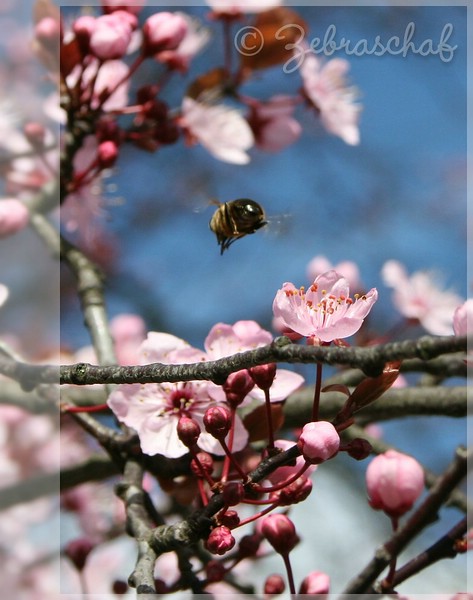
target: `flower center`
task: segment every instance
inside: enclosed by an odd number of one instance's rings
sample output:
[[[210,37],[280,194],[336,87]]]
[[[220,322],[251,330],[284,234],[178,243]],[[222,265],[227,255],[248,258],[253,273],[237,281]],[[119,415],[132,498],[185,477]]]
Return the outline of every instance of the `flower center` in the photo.
[[[185,388],[176,389],[170,392],[168,399],[169,412],[180,413],[186,412],[190,407],[194,400],[193,397],[192,389],[188,387],[183,387]]]

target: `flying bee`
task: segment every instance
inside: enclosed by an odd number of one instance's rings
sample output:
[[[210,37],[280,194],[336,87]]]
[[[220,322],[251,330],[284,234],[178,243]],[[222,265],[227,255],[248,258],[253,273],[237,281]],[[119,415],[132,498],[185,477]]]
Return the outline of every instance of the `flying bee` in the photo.
[[[255,201],[247,198],[243,198],[219,204],[209,223],[210,229],[215,233],[220,249],[220,255],[236,240],[253,233],[267,224],[264,209]]]

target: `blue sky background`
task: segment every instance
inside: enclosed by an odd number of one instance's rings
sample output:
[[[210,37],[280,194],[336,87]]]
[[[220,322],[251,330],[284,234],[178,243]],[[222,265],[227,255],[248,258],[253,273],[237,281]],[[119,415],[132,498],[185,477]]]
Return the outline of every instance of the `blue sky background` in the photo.
[[[299,142],[276,155],[253,150],[249,166],[228,165],[213,158],[201,147],[189,149],[180,142],[151,155],[124,147],[113,181],[118,189],[110,197],[123,196],[124,204],[109,207],[106,227],[118,238],[118,273],[108,297],[112,314],[124,311],[138,312],[146,317],[151,329],[162,328],[199,345],[214,322],[253,318],[269,327],[273,295],[285,280],[304,285],[306,265],[314,255],[323,254],[335,263],[346,258],[358,263],[366,288],[377,286],[381,296],[373,312],[373,321],[383,327],[397,321],[390,300],[390,292],[380,281],[380,270],[386,259],[397,258],[411,271],[433,268],[446,285],[466,297],[466,10],[461,7],[303,7],[299,10],[310,25],[309,39],[322,36],[330,25],[336,25],[338,38],[374,40],[377,34],[385,41],[394,35],[402,37],[409,22],[414,22],[416,45],[431,37],[435,47],[446,24],[454,26],[449,43],[458,46],[450,62],[443,62],[438,55],[378,56],[339,56],[350,60],[350,81],[358,88],[363,106],[360,146],[352,147],[325,132],[311,112],[301,108],[298,114],[305,130]],[[205,205],[212,196],[223,201],[246,196],[261,202],[270,216],[284,216],[280,223],[236,243],[222,258],[208,223],[214,209]],[[245,86],[244,91],[267,99],[274,93],[296,91],[300,85],[299,73],[284,74],[279,66],[257,75],[256,81]],[[199,72],[219,64],[220,33],[216,27],[215,41],[203,52],[186,78],[177,77],[163,96],[172,105],[178,102],[187,83]],[[69,320],[66,306],[63,334],[75,345],[87,335]],[[146,76],[154,78],[160,67],[147,65]],[[192,13],[205,13],[207,9],[192,7]]]

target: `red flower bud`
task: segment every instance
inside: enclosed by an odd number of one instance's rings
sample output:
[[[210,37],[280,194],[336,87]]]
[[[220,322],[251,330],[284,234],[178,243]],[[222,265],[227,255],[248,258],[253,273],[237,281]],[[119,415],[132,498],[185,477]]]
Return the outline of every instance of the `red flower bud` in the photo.
[[[224,501],[227,506],[233,506],[239,504],[242,500],[244,498],[245,492],[244,488],[241,482],[229,482],[224,485],[222,496]]]
[[[200,435],[201,430],[200,426],[197,421],[188,417],[184,416],[179,419],[177,426],[177,433],[179,438],[186,447],[191,448],[196,444],[198,439]]]
[[[202,477],[202,469],[209,475],[211,475],[213,471],[213,460],[210,454],[203,452],[198,452],[196,456],[199,462],[194,459],[193,458],[190,464],[190,467],[193,473],[197,476]]]
[[[271,574],[273,575],[268,576],[264,584],[264,594],[269,597],[283,593],[285,589],[285,582],[281,575],[275,574]]]
[[[312,491],[312,481],[303,475],[295,481],[278,492],[274,496],[278,497],[278,502],[280,506],[285,506],[298,503],[304,501]]]
[[[235,544],[235,539],[230,531],[231,530],[224,526],[219,526],[212,530],[207,540],[206,545],[208,551],[214,554],[223,555],[228,551],[232,549]]]
[[[225,576],[226,570],[225,566],[220,561],[216,560],[210,560],[205,567],[207,583],[214,583],[222,581],[224,576]]]
[[[277,366],[274,362],[269,364],[256,366],[249,369],[250,375],[255,383],[260,389],[265,390],[269,389],[273,382],[276,375]]]
[[[277,552],[283,555],[287,555],[295,546],[298,540],[294,525],[290,519],[284,514],[275,514],[265,517],[261,525],[261,532]]]
[[[253,388],[255,384],[253,380],[250,376],[248,370],[244,369],[230,374],[222,387],[225,393],[228,403],[235,408],[241,403]]]
[[[366,440],[362,438],[355,438],[345,446],[344,446],[343,450],[347,452],[351,457],[357,460],[362,460],[368,457],[372,451],[372,447],[370,443]]]
[[[114,580],[112,584],[112,592],[116,595],[118,595],[127,594],[130,588],[129,587],[126,581],[120,580]]]
[[[69,542],[65,549],[65,554],[71,561],[77,569],[78,571],[82,571],[84,569],[87,558],[89,554],[92,550],[94,546],[90,540],[86,538],[79,538]]]
[[[218,521],[220,525],[224,525],[230,529],[232,529],[238,526],[240,522],[240,518],[237,512],[233,510],[228,510],[224,513],[218,515]]]
[[[223,406],[212,406],[205,413],[203,420],[206,431],[219,440],[224,439],[228,433],[231,427],[231,413],[229,409]]]
[[[244,558],[255,556],[258,550],[262,540],[262,537],[258,534],[249,534],[242,537],[239,543],[239,557]]]

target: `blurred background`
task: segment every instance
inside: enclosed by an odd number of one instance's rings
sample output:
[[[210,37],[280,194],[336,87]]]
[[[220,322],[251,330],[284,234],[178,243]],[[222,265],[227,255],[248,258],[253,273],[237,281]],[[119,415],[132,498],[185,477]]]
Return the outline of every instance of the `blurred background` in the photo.
[[[124,146],[117,167],[105,183],[105,201],[94,227],[94,253],[99,255],[107,276],[107,299],[111,317],[127,311],[143,316],[150,330],[170,332],[200,348],[212,324],[252,318],[270,330],[274,295],[285,281],[305,286],[307,264],[315,255],[324,255],[333,263],[350,259],[358,264],[365,289],[377,286],[380,297],[370,316],[370,327],[382,333],[400,320],[391,302],[391,291],[383,285],[379,270],[388,259],[399,259],[409,271],[434,270],[439,283],[465,297],[471,292],[467,271],[466,130],[467,106],[467,34],[466,6],[391,6],[385,2],[382,6],[301,6],[296,9],[310,26],[309,37],[321,37],[334,24],[339,38],[356,41],[402,37],[409,23],[415,23],[414,41],[418,46],[430,38],[435,51],[447,23],[453,27],[448,43],[455,47],[451,61],[442,60],[438,54],[397,56],[347,56],[342,50],[334,55],[350,61],[349,79],[358,90],[363,109],[360,126],[361,144],[353,147],[326,132],[311,112],[301,106],[296,115],[304,128],[299,142],[274,155],[253,148],[249,165],[237,166],[218,161],[200,146],[188,149],[182,141],[151,154]],[[372,514],[359,490],[365,466],[341,459],[336,469],[318,469],[312,500],[296,508],[295,519],[303,519],[305,544],[295,550],[296,580],[304,576],[308,566],[330,572],[335,592],[367,562],[374,547],[388,536],[388,519]],[[437,473],[451,460],[455,445],[466,442],[466,424],[438,418],[401,421],[383,425],[384,439],[415,455]],[[57,300],[57,270],[45,259],[44,271],[37,268],[37,243],[27,231],[1,248],[0,280],[30,298],[44,290]],[[270,218],[270,227],[236,242],[222,257],[208,223],[215,207],[208,205],[211,198],[225,201],[246,196],[263,204]],[[89,343],[68,273],[63,273],[60,317],[61,345],[74,351]],[[189,74],[173,78],[163,96],[170,106],[179,106],[183,92],[196,75],[221,65],[222,36],[217,23],[210,25],[214,39],[193,62]],[[45,318],[38,320],[36,311],[26,312],[22,302],[10,303],[1,314],[0,326],[26,336],[32,327],[39,337],[58,319],[58,304],[55,300],[44,309]],[[456,559],[447,569],[435,568],[407,585],[408,592],[437,593],[466,588],[465,561]],[[297,92],[301,84],[299,73],[287,74],[278,66],[258,74],[241,91],[264,100],[277,93]],[[31,31],[31,0],[11,8],[1,28],[13,45],[14,31]],[[160,65],[146,64],[135,81],[137,86],[159,76]],[[421,546],[431,543],[445,527],[443,520],[424,534]],[[192,15],[205,17],[208,7],[196,6],[182,8]],[[17,107],[27,118],[36,112],[24,98]],[[64,9],[65,17],[77,15],[77,6]],[[346,559],[350,570],[337,568]],[[37,76],[39,87],[47,84]],[[274,560],[267,569],[276,569]]]

